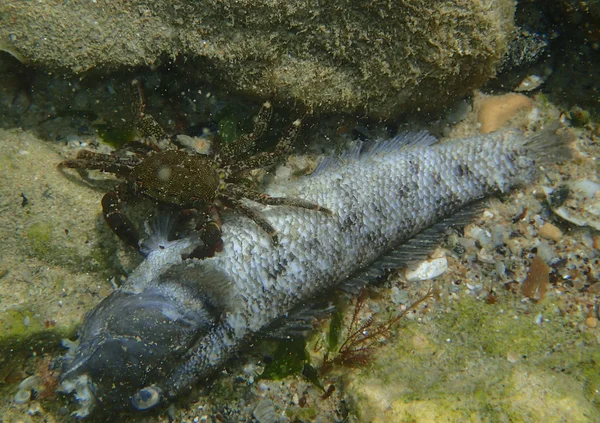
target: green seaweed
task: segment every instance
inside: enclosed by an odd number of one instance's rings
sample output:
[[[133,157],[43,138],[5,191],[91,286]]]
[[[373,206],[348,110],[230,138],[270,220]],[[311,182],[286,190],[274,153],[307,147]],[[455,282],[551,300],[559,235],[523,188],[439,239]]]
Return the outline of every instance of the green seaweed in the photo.
[[[280,341],[273,355],[272,359],[265,367],[263,372],[260,376],[261,379],[279,380],[291,375],[296,375],[301,373],[309,359],[306,349],[306,343],[303,338],[298,337]]]
[[[286,416],[294,421],[312,421],[319,415],[319,410],[316,405],[312,405],[307,407],[289,407],[285,410]]]
[[[30,334],[37,332],[42,323],[38,320],[33,312],[17,309],[5,310],[0,317],[0,331],[3,335],[2,338],[10,337],[23,338]]]
[[[31,246],[36,254],[43,254],[49,247],[51,239],[52,231],[52,226],[49,222],[41,221],[32,224],[27,228],[26,234]]]
[[[229,115],[225,115],[219,119],[218,126],[219,140],[224,144],[230,143],[238,138],[238,123],[237,119],[233,116]]]
[[[329,326],[329,330],[327,336],[328,349],[331,352],[335,351],[339,344],[343,323],[343,316],[341,312],[337,308],[332,314]]]
[[[34,312],[26,309],[16,308],[4,311],[0,316],[0,367],[0,376],[12,369],[22,368],[24,362],[31,356],[54,352],[60,348],[60,340],[74,336],[75,327],[53,326],[47,327]]]
[[[325,389],[319,378],[318,370],[309,363],[305,362],[302,370],[302,374],[305,378],[322,391],[325,391]]]
[[[39,315],[32,311],[19,308],[14,308],[2,312],[0,316],[0,333],[2,334],[0,338],[0,358],[4,358],[9,350],[13,355],[17,350],[24,349],[29,351],[35,350],[37,345],[41,345],[41,349],[45,348],[44,342],[55,342],[58,346],[58,341],[64,337],[72,335],[74,331],[73,328],[69,328],[54,326],[46,327],[45,323],[40,320]]]
[[[522,355],[528,355],[539,351],[544,346],[545,334],[535,322],[534,316],[522,316],[513,312],[506,312],[503,308],[493,305],[487,305],[471,297],[467,297],[456,303],[452,313],[444,319],[441,323],[449,337],[456,337],[456,334],[469,334],[468,343],[479,347],[476,349],[488,355],[504,358],[509,351],[515,351]]]
[[[98,132],[100,138],[102,142],[116,149],[119,149],[129,142],[134,141],[136,134],[136,129],[130,126],[112,126],[105,124],[97,124],[94,125]]]

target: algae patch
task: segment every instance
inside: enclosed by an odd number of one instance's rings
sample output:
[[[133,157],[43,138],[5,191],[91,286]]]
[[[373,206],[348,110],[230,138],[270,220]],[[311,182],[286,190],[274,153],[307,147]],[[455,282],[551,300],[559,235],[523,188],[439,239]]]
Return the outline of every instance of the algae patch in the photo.
[[[44,325],[36,318],[34,313],[21,310],[14,309],[3,312],[0,318],[0,330],[3,334],[3,338],[7,336],[11,336],[19,338],[23,338],[30,334],[37,332],[39,327]]]
[[[59,349],[60,340],[73,335],[75,329],[71,326],[54,326],[42,321],[38,313],[22,308],[3,310],[0,317],[0,368],[4,369],[0,374],[21,368],[21,364],[32,355],[46,353]]]
[[[556,421],[549,417],[556,415],[568,421],[591,421],[600,418],[597,400],[600,383],[600,358],[596,339],[579,331],[564,316],[560,297],[545,300],[537,304],[525,303],[511,294],[501,293],[499,303],[489,305],[470,296],[446,303],[445,311],[425,324],[411,321],[398,331],[395,341],[383,349],[373,364],[352,377],[348,387],[349,396],[353,398],[362,421],[404,421],[411,418],[421,421],[466,421],[475,416],[482,421],[500,421],[503,416],[511,416],[512,421]]]
[[[47,222],[35,222],[27,228],[26,236],[34,253],[37,255],[44,255],[48,250],[51,246],[50,244],[52,232],[52,226]]]
[[[56,348],[59,344],[60,339],[73,334],[73,327],[57,328],[47,322],[43,322],[38,314],[34,312],[20,308],[16,308],[3,311],[0,316],[0,332],[2,335],[0,338],[0,357],[3,361],[7,356],[11,354],[15,355],[18,351],[23,350],[31,351],[39,348],[43,350],[52,347]]]
[[[62,230],[46,220],[42,220],[33,223],[27,227],[24,233],[26,239],[27,251],[28,255],[42,260],[48,263],[63,266],[78,272],[100,272],[110,270],[106,255],[106,251],[103,251],[100,245],[95,244],[85,249],[75,247]]]

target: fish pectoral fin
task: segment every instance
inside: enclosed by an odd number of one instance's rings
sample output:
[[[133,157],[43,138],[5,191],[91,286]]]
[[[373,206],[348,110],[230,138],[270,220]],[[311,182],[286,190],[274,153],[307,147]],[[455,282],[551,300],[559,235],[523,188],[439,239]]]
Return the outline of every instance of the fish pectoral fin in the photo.
[[[296,308],[286,316],[279,319],[269,329],[264,332],[264,337],[272,339],[288,339],[291,337],[300,337],[305,338],[313,328],[313,324],[316,319],[327,317],[335,310],[335,306],[331,303],[327,301],[319,301],[313,304],[300,306]]]
[[[392,270],[409,267],[427,259],[433,250],[441,243],[445,236],[448,228],[466,225],[471,222],[474,216],[482,212],[488,202],[480,200],[466,206],[419,233],[406,242],[392,249],[370,265],[358,271],[343,282],[340,288],[346,292],[354,294],[358,293],[364,286],[384,277]]]

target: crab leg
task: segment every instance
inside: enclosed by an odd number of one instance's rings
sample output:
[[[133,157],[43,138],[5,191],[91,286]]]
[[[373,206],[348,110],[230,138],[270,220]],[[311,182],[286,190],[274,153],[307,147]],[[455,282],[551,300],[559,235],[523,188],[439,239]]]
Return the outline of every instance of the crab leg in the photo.
[[[203,242],[203,244],[192,251],[189,256],[183,258],[191,258],[202,259],[214,256],[216,252],[222,251],[223,243],[221,236],[221,220],[217,209],[213,204],[206,213],[202,213],[202,217],[197,220],[195,229],[199,234],[200,238]]]
[[[220,194],[219,197],[223,199],[227,203],[233,207],[236,211],[240,211],[250,219],[256,223],[272,240],[273,244],[278,245],[278,238],[276,229],[257,211],[249,207],[235,197],[224,194]]]
[[[323,212],[327,214],[332,214],[329,209],[322,207],[315,203],[307,201],[303,199],[290,197],[272,197],[267,194],[259,192],[243,187],[232,184],[226,184],[225,190],[229,196],[236,198],[246,198],[264,205],[273,205],[277,206],[282,205],[296,207]]]
[[[274,151],[270,152],[261,152],[245,160],[243,160],[230,167],[232,173],[235,173],[250,169],[253,169],[270,166],[278,161],[282,157],[289,155],[292,151],[292,145],[300,132],[301,122],[300,120],[296,120],[288,129],[286,134],[281,138],[276,146]]]
[[[252,133],[242,135],[234,141],[222,147],[219,156],[220,161],[225,162],[232,162],[234,163],[254,148],[255,142],[267,129],[272,116],[273,109],[271,103],[267,101],[262,106],[256,118]]]
[[[135,79],[131,83],[131,98],[132,102],[131,105],[136,127],[137,127],[145,138],[150,138],[157,142],[165,140],[169,140],[169,138],[160,125],[151,115],[145,113],[145,103],[143,93],[142,86],[139,80]]]
[[[139,243],[140,239],[138,232],[133,224],[130,220],[121,210],[121,206],[123,199],[123,192],[117,187],[115,191],[111,191],[105,194],[102,199],[103,216],[107,224],[116,235],[128,245],[141,252]]]
[[[140,160],[134,157],[117,157],[113,155],[97,153],[86,150],[82,150],[78,152],[76,159],[69,159],[59,163],[58,167],[59,169],[68,168],[90,170],[100,170],[104,172],[109,172],[124,176],[128,175],[133,167],[138,164]]]

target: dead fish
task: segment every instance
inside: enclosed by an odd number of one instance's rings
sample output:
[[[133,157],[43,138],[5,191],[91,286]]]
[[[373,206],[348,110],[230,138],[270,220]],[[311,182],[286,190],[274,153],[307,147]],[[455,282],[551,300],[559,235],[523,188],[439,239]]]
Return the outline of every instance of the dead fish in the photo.
[[[199,241],[191,237],[167,242],[163,230],[157,229],[148,245],[151,251],[147,258],[123,285],[87,314],[77,342],[62,360],[61,390],[74,395],[79,407],[75,414],[86,417],[94,407],[106,409],[129,407],[138,410],[145,410],[177,396],[216,371],[255,335],[297,324],[294,313],[322,293],[344,284],[348,286],[368,283],[386,271],[425,257],[449,224],[463,222],[471,205],[491,194],[505,192],[518,185],[532,181],[540,165],[568,157],[568,148],[554,126],[528,138],[518,131],[508,131],[439,143],[437,139],[425,133],[405,133],[390,140],[378,142],[367,148],[361,145],[341,157],[325,159],[312,175],[292,182],[271,187],[268,194],[302,198],[332,210],[332,215],[299,208],[254,205],[278,232],[279,243],[275,246],[270,237],[248,218],[234,214],[223,217],[223,251],[214,257],[201,260],[181,260],[182,254],[198,245]]]

